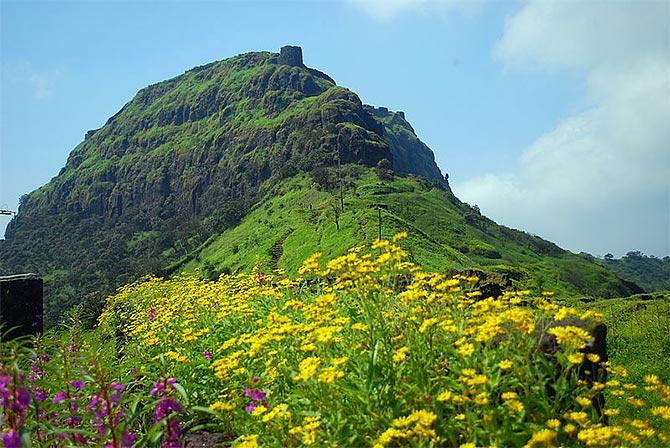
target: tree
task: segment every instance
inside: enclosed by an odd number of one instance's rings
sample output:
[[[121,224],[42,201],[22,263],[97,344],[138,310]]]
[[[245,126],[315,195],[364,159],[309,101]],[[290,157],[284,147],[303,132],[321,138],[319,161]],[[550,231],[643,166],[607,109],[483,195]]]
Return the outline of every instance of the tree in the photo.
[[[630,251],[626,253],[626,258],[633,259],[639,259],[644,257],[644,254],[640,251]]]
[[[608,253],[604,255],[604,259],[607,261],[613,261],[614,257],[613,254],[609,253]]]

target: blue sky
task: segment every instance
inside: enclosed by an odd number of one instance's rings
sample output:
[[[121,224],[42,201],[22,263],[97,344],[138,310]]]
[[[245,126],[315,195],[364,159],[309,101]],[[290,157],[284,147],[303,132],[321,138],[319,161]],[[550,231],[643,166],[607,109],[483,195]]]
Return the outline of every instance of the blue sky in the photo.
[[[644,36],[617,43],[621,54],[602,50],[632,13],[625,7],[579,7],[576,2],[560,2],[563,6],[548,9],[537,2],[452,2],[424,0],[187,2],[183,1],[122,2],[118,1],[0,1],[1,114],[0,119],[0,206],[16,209],[18,197],[42,185],[56,175],[87,130],[98,128],[143,86],[173,77],[192,67],[248,51],[276,51],[284,44],[302,45],[306,64],[330,74],[338,83],[357,92],[365,103],[403,110],[422,140],[434,150],[440,168],[448,173],[456,193],[499,222],[546,237],[571,250],[603,254],[638,250],[662,256],[669,254],[668,179],[670,175],[666,131],[644,120],[630,131],[638,136],[624,147],[610,151],[609,132],[631,124],[631,117],[618,117],[617,112],[639,103],[642,112],[663,118],[668,112],[661,102],[669,87],[663,77],[668,51],[666,2],[643,2],[644,14],[637,14],[622,26]],[[637,171],[628,184],[601,192],[602,179],[611,179],[630,169]],[[606,22],[604,26],[572,23],[577,14]],[[619,91],[632,81],[641,87],[632,93]],[[636,188],[651,176],[654,180],[648,188]],[[0,218],[3,229],[8,220]]]

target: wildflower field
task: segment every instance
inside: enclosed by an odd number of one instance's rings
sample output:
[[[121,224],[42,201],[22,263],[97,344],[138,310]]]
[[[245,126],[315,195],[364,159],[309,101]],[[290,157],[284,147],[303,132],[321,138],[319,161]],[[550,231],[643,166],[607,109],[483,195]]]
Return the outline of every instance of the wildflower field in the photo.
[[[585,362],[599,363],[598,355],[582,353],[592,334],[578,325],[556,326],[551,323],[575,317],[594,326],[603,318],[596,310],[565,307],[547,294],[536,298],[524,290],[485,300],[473,286],[478,279],[428,272],[409,261],[400,244],[402,233],[392,239],[357,248],[328,262],[316,254],[306,259],[295,278],[261,272],[223,276],[212,282],[187,273],[170,279],[150,277],[120,289],[108,302],[94,331],[84,331],[75,319],[66,329],[31,340],[2,342],[0,381],[1,429],[3,446],[181,447],[186,433],[209,431],[225,434],[233,447],[399,447],[670,446],[670,388],[667,368],[635,377],[620,366],[602,363],[608,377],[593,381],[580,381],[577,368]],[[555,337],[561,349],[550,355],[539,350],[538,341],[545,332]]]

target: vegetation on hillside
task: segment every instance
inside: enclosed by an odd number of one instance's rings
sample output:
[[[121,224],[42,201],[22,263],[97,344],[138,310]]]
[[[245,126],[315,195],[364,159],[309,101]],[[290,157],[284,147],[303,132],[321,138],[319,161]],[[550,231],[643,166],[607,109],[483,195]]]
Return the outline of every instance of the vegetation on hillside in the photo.
[[[2,436],[6,446],[18,446],[19,440],[45,446],[181,446],[184,434],[206,429],[227,434],[235,447],[280,446],[461,446],[664,446],[669,442],[670,398],[670,369],[661,365],[644,377],[630,376],[623,367],[605,363],[609,378],[591,382],[578,380],[577,367],[582,362],[598,363],[597,355],[580,352],[591,336],[582,326],[550,326],[571,316],[594,323],[602,318],[597,312],[562,306],[547,294],[537,298],[523,291],[485,300],[473,286],[477,279],[430,272],[407,260],[408,255],[396,242],[405,235],[398,235],[390,241],[376,241],[370,248],[358,247],[337,258],[323,262],[319,253],[307,258],[296,276],[266,273],[259,269],[247,274],[225,275],[213,282],[186,274],[168,280],[152,277],[127,286],[109,298],[98,329],[87,333],[74,323],[66,333],[51,333],[34,341],[32,350],[21,349],[16,343],[3,342],[0,381]],[[538,350],[538,335],[554,335],[561,349],[551,355]],[[595,406],[603,392],[607,401],[599,411]]]
[[[631,251],[624,256],[618,259],[614,258],[611,254],[607,254],[602,260],[598,260],[600,264],[611,270],[621,277],[639,285],[648,292],[670,290],[670,256],[659,258],[652,256],[648,256],[638,251]]]
[[[378,238],[380,215],[382,237],[408,231],[410,236],[405,245],[412,259],[429,269],[441,272],[476,268],[507,275],[518,289],[551,290],[560,296],[588,295],[599,297],[621,297],[637,292],[607,270],[538,237],[498,225],[458,199],[440,182],[409,176],[381,181],[373,170],[354,165],[342,166],[340,177],[336,168],[323,169],[309,175],[300,175],[281,183],[235,227],[213,237],[170,269],[174,272],[199,270],[212,279],[224,272],[238,272],[256,264],[267,270],[281,269],[295,274],[305,256],[318,251],[328,257],[339,256],[359,242],[371,242]],[[339,177],[343,178],[343,211],[335,211],[341,206]]]

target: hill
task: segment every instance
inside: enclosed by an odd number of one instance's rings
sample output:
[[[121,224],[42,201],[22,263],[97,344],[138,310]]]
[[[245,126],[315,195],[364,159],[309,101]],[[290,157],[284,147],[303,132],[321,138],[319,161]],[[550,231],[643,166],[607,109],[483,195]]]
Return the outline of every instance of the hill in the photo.
[[[648,292],[670,290],[670,257],[659,258],[645,255],[638,251],[631,251],[624,256],[618,259],[611,257],[606,257],[598,262],[621,277],[639,285]]]
[[[324,186],[315,181],[314,175],[299,175],[278,184],[267,198],[252,209],[239,225],[209,239],[200,247],[171,267],[174,272],[199,270],[212,279],[221,273],[242,271],[256,265],[269,270],[280,269],[293,275],[306,257],[317,251],[328,257],[340,255],[357,244],[370,243],[378,238],[380,215],[382,238],[401,232],[407,232],[409,236],[405,244],[413,261],[437,271],[482,269],[487,272],[505,275],[518,289],[551,290],[563,296],[584,294],[601,297],[615,297],[635,289],[601,267],[536,236],[498,225],[455,197],[442,183],[411,175],[381,181],[373,169],[352,165],[343,167],[345,183],[344,210],[339,212],[339,192],[336,168],[330,168],[325,176],[332,179]]]
[[[285,46],[279,54],[266,52],[249,53],[191,69],[180,76],[143,89],[100,129],[90,131],[71,153],[64,168],[50,182],[25,197],[0,246],[0,273],[33,271],[45,276],[47,292],[46,321],[53,324],[65,309],[88,298],[94,303],[118,286],[147,273],[172,273],[181,268],[249,268],[248,262],[266,257],[272,246],[271,266],[293,268],[298,256],[283,255],[298,249],[301,231],[313,249],[317,243],[336,253],[361,243],[361,235],[373,236],[369,206],[374,203],[388,204],[388,226],[402,228],[402,222],[418,233],[412,251],[436,268],[478,266],[507,271],[519,281],[539,287],[555,287],[559,292],[619,296],[639,290],[596,264],[578,258],[542,239],[500,227],[454,197],[435,162],[432,151],[418,139],[403,113],[364,105],[355,93],[336,85],[332,77],[303,65],[301,48]],[[346,199],[353,207],[338,211],[337,203],[329,206],[342,220],[339,234],[332,240],[314,233],[328,230],[317,225],[326,217],[323,192],[334,188],[327,167],[374,167],[381,163],[387,174],[418,176],[426,180],[397,178],[379,186],[353,168]],[[279,234],[247,214],[253,208],[256,217],[284,201],[288,211],[307,201],[301,194],[315,195],[316,217],[293,221],[293,227],[281,229]],[[227,239],[234,233],[240,235],[272,233],[241,248]],[[305,172],[324,188],[317,192],[305,180]],[[294,197],[285,195],[288,187],[294,188]],[[345,181],[338,171],[336,185]],[[355,230],[365,221],[365,230]]]

